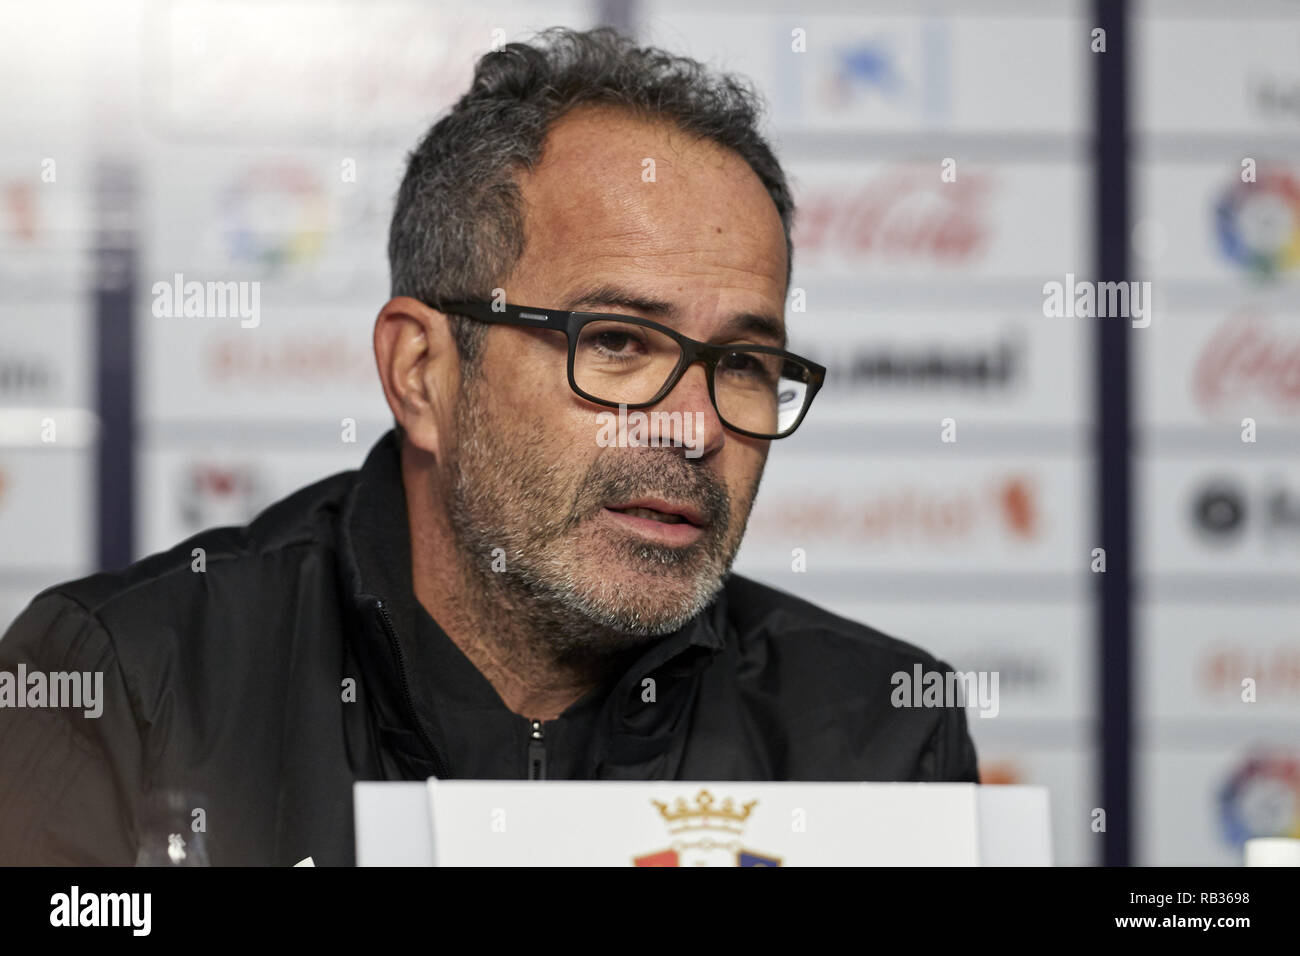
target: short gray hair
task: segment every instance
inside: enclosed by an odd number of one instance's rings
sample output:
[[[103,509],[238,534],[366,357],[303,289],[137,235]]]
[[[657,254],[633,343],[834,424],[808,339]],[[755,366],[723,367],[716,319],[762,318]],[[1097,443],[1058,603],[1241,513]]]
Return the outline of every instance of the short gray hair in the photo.
[[[583,31],[556,27],[538,33],[530,44],[512,43],[479,59],[469,91],[432,127],[410,155],[391,223],[388,249],[392,296],[407,295],[432,305],[458,298],[485,299],[507,279],[524,250],[524,209],[515,171],[532,168],[540,158],[549,127],[569,110],[582,105],[615,105],[648,119],[665,118],[684,131],[734,151],[748,163],[771,195],[784,226],[787,254],[786,288],[794,255],[790,236],[795,207],[782,168],[757,127],[764,101],[748,81],[733,75],[711,73],[702,63],[655,48],[638,48],[632,40],[607,27]],[[462,360],[472,369],[487,328],[483,324],[453,316],[449,319]]]

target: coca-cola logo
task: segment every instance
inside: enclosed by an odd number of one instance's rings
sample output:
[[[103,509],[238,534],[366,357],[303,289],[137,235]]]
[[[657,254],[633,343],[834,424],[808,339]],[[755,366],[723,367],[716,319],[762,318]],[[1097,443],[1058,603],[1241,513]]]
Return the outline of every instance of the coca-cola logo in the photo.
[[[875,256],[893,259],[936,260],[948,265],[972,261],[982,254],[990,239],[985,204],[993,186],[989,175],[966,173],[956,182],[942,183],[932,170],[895,170],[856,189],[822,188],[801,196],[795,243],[801,255],[814,258],[832,251],[854,258]]]
[[[1196,365],[1193,377],[1193,394],[1198,405],[1206,412],[1215,412],[1237,400],[1267,400],[1280,410],[1293,412],[1300,408],[1300,329],[1286,330],[1275,328],[1259,315],[1247,313],[1230,318],[1205,344]]]

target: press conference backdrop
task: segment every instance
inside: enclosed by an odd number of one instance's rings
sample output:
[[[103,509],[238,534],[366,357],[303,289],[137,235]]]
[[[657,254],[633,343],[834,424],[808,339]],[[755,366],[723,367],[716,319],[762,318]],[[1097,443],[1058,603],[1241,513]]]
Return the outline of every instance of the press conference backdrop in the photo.
[[[1103,201],[1130,222],[1128,279],[1151,283],[1150,320],[1045,316],[1044,284],[1096,276],[1096,159],[1122,128],[1095,110],[1094,57],[1111,55],[1090,2],[799,3],[644,0],[593,2],[10,2],[0,46],[0,629],[45,585],[162,550],[205,526],[244,522],[277,497],[327,474],[355,467],[390,422],[370,356],[370,325],[387,296],[386,229],[406,150],[467,85],[476,57],[548,25],[618,25],[642,39],[750,76],[770,102],[769,131],[800,205],[789,324],[793,348],[829,366],[827,384],[798,436],[775,445],[736,569],[927,648],[958,668],[999,675],[998,712],[968,711],[984,782],[1046,784],[1052,794],[1056,859],[1067,864],[1101,863],[1106,839],[1101,767],[1131,743],[1130,861],[1145,864],[1236,864],[1247,836],[1300,834],[1300,191],[1300,10],[1294,3],[1134,3],[1127,7],[1128,192]],[[1101,660],[1100,594],[1098,448],[1131,448],[1132,686],[1118,706],[1103,692],[1124,670]],[[178,281],[257,283],[259,321],[166,314],[157,288]],[[1097,390],[1118,387],[1101,375],[1096,345],[1099,322],[1123,323],[1132,360],[1131,447],[1120,422],[1097,422]],[[1102,699],[1131,712],[1133,736],[1102,734]]]

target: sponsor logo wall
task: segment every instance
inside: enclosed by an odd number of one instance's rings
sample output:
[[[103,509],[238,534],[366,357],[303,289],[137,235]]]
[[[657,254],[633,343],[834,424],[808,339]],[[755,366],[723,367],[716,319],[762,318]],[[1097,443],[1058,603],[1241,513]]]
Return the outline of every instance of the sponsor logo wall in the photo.
[[[1134,504],[1138,602],[1135,619],[1137,864],[1240,864],[1247,837],[1300,835],[1300,706],[1296,624],[1300,619],[1300,466],[1300,299],[1300,67],[1295,55],[1300,29],[1293,7],[1264,3],[1228,20],[1208,6],[1149,2],[1139,5],[1134,46],[1136,159],[1134,164],[1135,278],[1152,281],[1163,304],[1152,327],[1134,332],[1136,450]],[[1251,420],[1255,441],[1242,441]]]
[[[88,145],[88,119],[82,98],[94,63],[80,30],[31,5],[5,11],[5,30],[0,33],[0,191],[0,635],[42,588],[91,571],[95,548],[94,494],[93,285],[96,161]],[[33,31],[57,38],[67,69],[49,70],[47,49],[30,43]]]
[[[807,298],[787,311],[792,348],[828,366],[827,382],[800,434],[774,445],[736,569],[930,650],[956,668],[999,671],[1002,706],[996,718],[969,713],[985,780],[1044,784],[1052,790],[1058,861],[1083,864],[1097,860],[1100,838],[1087,827],[1096,789],[1089,544],[1091,524],[1091,322],[1043,316],[1043,282],[1089,271],[1088,167],[1076,144],[1084,128],[1086,65],[1081,4],[1050,4],[1036,18],[1003,19],[996,11],[947,8],[922,16],[897,8],[862,17],[780,13],[761,4],[724,16],[696,12],[684,3],[647,3],[641,34],[749,74],[770,94],[773,129],[799,205],[792,286]],[[790,49],[795,29],[806,30],[806,54]],[[940,176],[943,158],[956,158],[956,181]],[[955,421],[956,442],[940,440],[945,418]],[[1006,69],[985,69],[992,54]]]
[[[503,43],[556,23],[591,25],[587,3],[551,3],[526,10],[491,4],[446,8],[401,1],[372,8],[357,4],[175,7],[150,20],[145,41],[157,48],[139,92],[145,127],[141,164],[142,269],[135,310],[139,409],[137,551],[143,556],[213,524],[243,524],[271,502],[316,479],[360,466],[368,449],[392,424],[376,373],[370,338],[375,316],[388,297],[387,230],[406,156],[430,122],[468,87],[474,61],[489,48],[498,29]]]

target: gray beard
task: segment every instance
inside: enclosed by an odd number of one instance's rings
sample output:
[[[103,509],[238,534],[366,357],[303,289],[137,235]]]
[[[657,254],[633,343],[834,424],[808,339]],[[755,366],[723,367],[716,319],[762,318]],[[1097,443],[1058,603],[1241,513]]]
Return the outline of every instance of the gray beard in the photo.
[[[724,487],[672,449],[639,452],[616,459],[597,459],[573,492],[557,465],[510,458],[488,444],[486,436],[502,434],[485,421],[479,398],[468,389],[458,414],[458,446],[444,474],[449,521],[462,562],[462,578],[474,616],[492,629],[494,643],[514,646],[519,653],[542,653],[557,661],[606,659],[680,629],[713,602],[728,574],[740,541],[727,548],[731,500]],[[689,576],[684,594],[675,595],[672,607],[626,594],[626,589],[583,574],[578,562],[563,552],[563,544],[582,521],[594,519],[604,502],[629,499],[667,487],[677,487],[707,517],[706,536],[693,548],[679,549],[632,541],[619,543],[620,559],[648,571]]]

